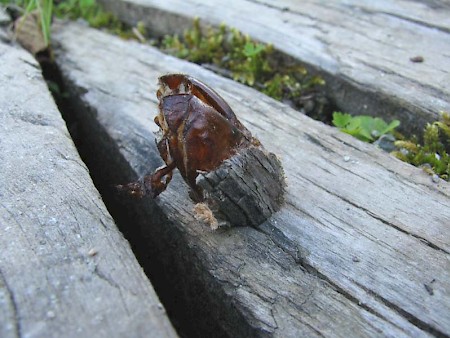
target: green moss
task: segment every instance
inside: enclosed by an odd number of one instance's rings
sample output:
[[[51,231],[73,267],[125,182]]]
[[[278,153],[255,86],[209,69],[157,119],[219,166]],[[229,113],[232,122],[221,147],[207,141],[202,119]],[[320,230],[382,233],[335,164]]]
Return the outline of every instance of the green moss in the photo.
[[[338,112],[333,113],[333,114],[333,124],[344,132],[354,136],[359,139],[366,142],[373,142],[383,135],[388,134],[393,134],[398,140],[394,143],[397,149],[391,153],[403,161],[422,168],[431,174],[435,174],[443,179],[448,181],[450,176],[450,114],[442,112],[440,120],[426,125],[423,134],[423,141],[421,144],[417,138],[406,139],[400,134],[395,132],[395,129],[400,123],[397,119],[388,124],[380,118],[376,118],[364,115],[354,116]]]
[[[324,80],[317,76],[310,76],[304,67],[298,66],[281,68],[274,56],[274,50],[272,45],[259,43],[236,29],[221,25],[217,28],[207,27],[202,27],[199,19],[195,19],[192,28],[186,30],[182,36],[174,35],[165,37],[161,45],[162,49],[175,56],[201,64],[209,64],[226,72],[235,80],[253,87],[278,100],[287,100],[297,103],[297,106],[302,106],[301,98],[316,91],[325,84]]]
[[[442,112],[440,120],[430,124],[430,123],[425,127],[423,137],[423,144],[420,144],[417,139],[407,140],[401,140],[394,142],[399,150],[392,153],[400,159],[413,165],[422,167],[431,173],[434,173],[438,175],[443,179],[448,181],[450,176],[450,157],[449,153],[450,143],[450,114]]]
[[[54,9],[54,15],[60,18],[74,20],[82,18],[89,23],[89,25],[95,28],[105,28],[115,34],[128,38],[133,37],[132,32],[120,21],[111,13],[105,12],[99,4],[94,0],[66,0],[57,2]]]

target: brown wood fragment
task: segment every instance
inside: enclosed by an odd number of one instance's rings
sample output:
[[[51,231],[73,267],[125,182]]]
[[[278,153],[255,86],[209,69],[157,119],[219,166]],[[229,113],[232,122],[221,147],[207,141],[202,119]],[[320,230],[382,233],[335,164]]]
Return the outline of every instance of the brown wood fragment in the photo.
[[[39,11],[34,11],[24,15],[16,20],[14,24],[15,36],[18,42],[27,50],[33,54],[36,54],[45,50],[47,46],[41,27],[40,15]]]
[[[257,226],[269,218],[272,214],[280,209],[282,203],[285,184],[284,173],[280,161],[276,155],[258,147],[251,147],[243,150],[224,162],[220,167],[213,171],[200,174],[197,178],[197,183],[203,190],[206,202],[213,212],[221,225],[236,226]]]

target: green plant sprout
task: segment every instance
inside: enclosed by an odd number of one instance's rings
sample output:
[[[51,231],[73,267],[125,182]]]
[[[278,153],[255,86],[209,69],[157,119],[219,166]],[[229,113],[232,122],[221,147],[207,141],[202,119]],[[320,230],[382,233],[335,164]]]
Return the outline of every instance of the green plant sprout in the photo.
[[[48,46],[50,42],[50,37],[51,31],[50,29],[53,11],[53,0],[0,0],[0,4],[4,5],[13,4],[22,9],[23,12],[22,15],[24,17],[28,16],[32,11],[37,11],[39,18],[39,24],[40,24],[45,45]],[[21,29],[20,25],[17,29]]]
[[[353,116],[347,113],[335,112],[334,111],[332,123],[342,131],[351,135],[365,142],[374,142],[383,135],[390,133],[397,127],[400,125],[400,121],[394,120],[388,124],[381,118],[363,115]]]
[[[90,26],[97,28],[106,28],[111,32],[124,38],[131,39],[137,39],[136,34],[130,29],[129,29],[110,12],[105,12],[99,4],[94,0],[66,0],[62,1],[52,0],[0,0],[0,4],[7,5],[12,4],[23,10],[22,16],[28,16],[32,11],[37,11],[39,16],[39,23],[42,27],[42,31],[45,43],[48,48],[51,38],[50,36],[51,32],[50,28],[53,16],[64,19],[68,19],[75,20],[81,18],[87,21]],[[145,35],[145,30],[139,22],[136,28],[140,35]]]
[[[420,144],[416,139],[410,140],[399,140],[394,143],[399,150],[392,153],[400,159],[416,166],[423,167],[427,172],[436,174],[443,179],[448,181],[450,176],[450,157],[449,153],[450,145],[450,114],[442,111],[440,120],[433,123],[428,123],[424,129],[423,140],[423,144]]]

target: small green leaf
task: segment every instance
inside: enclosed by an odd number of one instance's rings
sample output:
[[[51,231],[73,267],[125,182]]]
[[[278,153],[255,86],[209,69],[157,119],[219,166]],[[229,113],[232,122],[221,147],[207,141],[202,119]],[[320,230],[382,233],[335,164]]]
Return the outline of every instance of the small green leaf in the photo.
[[[259,54],[259,53],[263,51],[264,47],[264,45],[260,44],[256,44],[251,42],[247,42],[244,47],[243,52],[243,54],[247,57],[252,57]]]
[[[383,119],[365,115],[355,116],[338,112],[333,112],[333,124],[340,129],[340,130],[366,142],[373,142],[384,134],[388,133],[398,126],[400,122],[396,120],[393,121],[388,125]]]
[[[350,114],[338,112],[334,112],[333,115],[333,119],[332,123],[337,127],[340,128],[344,128],[349,124],[352,119],[352,117]]]
[[[398,120],[394,120],[390,122],[389,125],[386,126],[386,128],[380,131],[380,134],[386,134],[393,131],[396,128],[400,125],[400,121]]]

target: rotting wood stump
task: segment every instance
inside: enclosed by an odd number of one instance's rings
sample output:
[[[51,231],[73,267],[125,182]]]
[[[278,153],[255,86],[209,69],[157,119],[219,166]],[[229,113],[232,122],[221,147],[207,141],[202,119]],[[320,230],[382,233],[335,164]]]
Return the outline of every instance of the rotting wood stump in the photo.
[[[200,174],[197,178],[197,183],[203,190],[204,198],[209,207],[213,212],[217,220],[212,219],[210,222],[212,227],[223,226],[258,226],[279,210],[284,200],[283,196],[285,187],[284,174],[280,160],[274,154],[257,147],[252,146],[243,150],[224,162],[220,167],[213,171]]]
[[[167,301],[169,312],[180,307],[179,316],[201,333],[207,332],[208,326],[215,325],[226,336],[316,337],[381,336],[409,337],[450,336],[450,207],[450,184],[443,181],[436,183],[421,170],[400,161],[335,129],[312,120],[286,106],[248,88],[213,74],[197,66],[163,54],[151,47],[120,39],[75,23],[60,25],[54,31],[55,57],[72,97],[72,107],[76,109],[84,138],[93,152],[91,161],[100,169],[100,176],[110,185],[135,179],[160,166],[162,162],[154,141],[158,128],[152,121],[158,109],[156,78],[163,74],[175,72],[189,74],[209,84],[224,97],[242,121],[265,146],[281,158],[287,179],[285,203],[280,210],[258,227],[236,227],[223,231],[212,231],[196,218],[186,185],[177,173],[171,184],[156,200],[145,199],[136,204],[118,197],[115,204],[127,212],[128,226],[134,228],[145,241],[141,244],[148,257],[157,258],[166,267],[156,273],[167,276],[168,294],[159,296]]]

